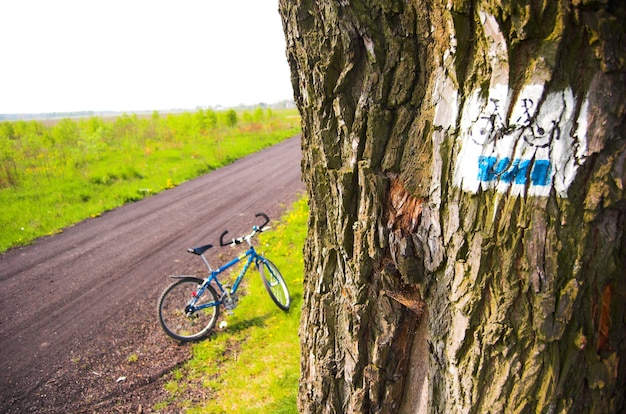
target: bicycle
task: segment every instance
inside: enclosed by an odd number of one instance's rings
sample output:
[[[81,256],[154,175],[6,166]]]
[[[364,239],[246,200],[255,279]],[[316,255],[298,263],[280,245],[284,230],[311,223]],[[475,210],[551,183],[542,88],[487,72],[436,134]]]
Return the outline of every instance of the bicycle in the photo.
[[[285,312],[289,310],[291,300],[287,286],[280,272],[273,263],[262,255],[257,253],[250,240],[258,234],[269,229],[266,225],[271,221],[265,213],[257,213],[254,217],[262,217],[266,221],[259,226],[252,226],[252,232],[246,235],[225,243],[223,238],[229,231],[225,230],[220,237],[220,246],[235,246],[246,242],[249,246],[246,251],[213,271],[204,253],[212,248],[211,244],[187,249],[188,252],[200,256],[208,270],[208,276],[204,279],[194,276],[169,276],[178,280],[165,289],[158,301],[157,311],[160,324],[166,334],[175,339],[185,342],[198,340],[207,335],[216,324],[222,305],[227,311],[231,311],[237,306],[239,299],[236,293],[248,269],[253,262],[259,271],[264,285],[269,295],[276,305]],[[230,288],[219,281],[218,275],[247,258],[243,268]]]

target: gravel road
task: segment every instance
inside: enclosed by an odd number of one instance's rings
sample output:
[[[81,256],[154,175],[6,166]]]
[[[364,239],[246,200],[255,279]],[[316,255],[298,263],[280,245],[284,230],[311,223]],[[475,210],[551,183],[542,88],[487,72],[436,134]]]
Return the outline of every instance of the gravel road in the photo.
[[[203,264],[187,252],[186,248],[208,243],[218,244],[219,234],[226,228],[233,237],[247,232],[255,221],[254,214],[262,210],[275,220],[305,190],[300,178],[300,137],[295,137],[177,187],[80,223],[59,234],[41,239],[29,246],[13,249],[0,256],[0,412],[149,412],[151,403],[162,393],[161,377],[188,357],[189,347],[168,339],[158,326],[155,310],[158,295],[170,281],[166,275],[199,273]],[[216,263],[220,262],[218,249],[213,249],[209,256]]]

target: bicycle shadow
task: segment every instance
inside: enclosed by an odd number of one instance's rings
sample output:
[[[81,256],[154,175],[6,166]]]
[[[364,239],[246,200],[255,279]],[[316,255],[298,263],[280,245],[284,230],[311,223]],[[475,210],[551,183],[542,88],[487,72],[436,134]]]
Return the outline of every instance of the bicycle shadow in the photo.
[[[266,321],[272,316],[272,312],[268,312],[268,313],[250,318],[246,319],[239,319],[233,323],[228,323],[227,327],[223,329],[218,329],[213,331],[214,334],[227,333],[231,334],[240,332],[248,329],[252,327],[258,327],[263,328],[267,327]],[[222,321],[226,321],[226,319],[221,319]]]
[[[205,339],[214,339],[223,334],[235,334],[246,330],[252,327],[264,328],[268,327],[267,320],[279,314],[283,314],[283,312],[276,309],[276,310],[269,311],[261,315],[245,319],[237,317],[233,323],[229,319],[229,315],[221,312],[219,319],[212,331]],[[290,314],[297,307],[299,310],[302,300],[302,293],[295,293],[291,298],[291,306],[288,312],[284,312],[285,315]],[[224,328],[219,328],[221,322],[226,322],[227,326]]]

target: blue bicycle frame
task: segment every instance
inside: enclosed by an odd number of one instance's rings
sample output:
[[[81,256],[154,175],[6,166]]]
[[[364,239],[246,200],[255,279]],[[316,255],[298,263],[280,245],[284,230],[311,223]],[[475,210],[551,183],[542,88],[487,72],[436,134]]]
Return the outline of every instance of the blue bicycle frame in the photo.
[[[257,252],[253,246],[252,239],[258,234],[268,230],[269,217],[264,213],[257,213],[254,217],[262,217],[265,221],[260,225],[253,225],[251,233],[227,241],[227,229],[219,237],[220,247],[237,246],[246,243],[246,247],[234,253],[231,260],[216,269],[212,269],[205,254],[214,245],[208,244],[186,249],[188,252],[201,257],[207,268],[204,279],[193,275],[176,275],[171,277],[178,280],[167,287],[159,298],[157,310],[160,325],[171,338],[185,342],[197,340],[207,335],[217,322],[220,316],[220,304],[229,315],[237,307],[239,300],[237,293],[245,275],[253,264],[257,266],[264,287],[272,300],[281,310],[288,312],[291,300],[287,286],[280,272],[273,263],[262,254]],[[219,279],[219,275],[229,270],[222,284]],[[236,269],[232,267],[239,264],[240,268]]]
[[[215,270],[211,270],[208,278],[204,281],[194,297],[188,305],[188,309],[190,306],[194,312],[210,307],[222,305],[224,297],[236,293],[243,277],[253,262],[257,262],[263,258],[255,251],[254,247],[250,247],[247,251]],[[230,291],[226,290],[217,277],[221,273],[238,263],[247,257],[248,258],[243,268],[237,277]],[[204,292],[207,286],[213,282],[219,288],[220,299],[216,302],[211,302],[195,306],[198,299]],[[202,258],[209,269],[211,268],[208,262],[203,255]]]

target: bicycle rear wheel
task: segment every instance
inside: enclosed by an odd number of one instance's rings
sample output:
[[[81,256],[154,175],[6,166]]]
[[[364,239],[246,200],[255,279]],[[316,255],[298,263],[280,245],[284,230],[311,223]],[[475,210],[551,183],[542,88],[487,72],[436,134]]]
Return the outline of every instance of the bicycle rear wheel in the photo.
[[[257,265],[265,287],[269,295],[277,306],[284,311],[288,311],[290,306],[290,295],[285,282],[280,272],[272,262],[265,258],[261,258]]]
[[[219,315],[219,306],[218,297],[214,289],[209,285],[197,300],[195,306],[215,304],[200,310],[194,311],[188,308],[190,301],[194,298],[204,279],[193,277],[188,277],[176,281],[165,290],[158,301],[158,316],[160,324],[166,334],[175,339],[186,342],[201,339],[214,327]]]

